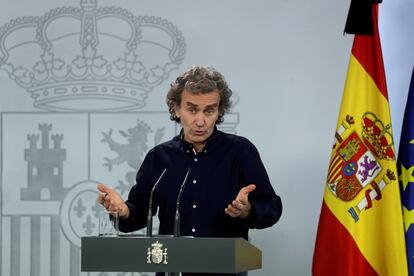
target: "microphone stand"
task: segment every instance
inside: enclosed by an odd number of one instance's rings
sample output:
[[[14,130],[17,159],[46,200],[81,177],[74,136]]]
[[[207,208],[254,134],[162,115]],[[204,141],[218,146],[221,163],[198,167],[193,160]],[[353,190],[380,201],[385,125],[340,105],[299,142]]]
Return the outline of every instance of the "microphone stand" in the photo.
[[[154,192],[158,185],[160,181],[164,175],[166,171],[166,167],[154,185],[151,191],[149,201],[149,209],[147,217],[147,223],[146,236],[148,237],[152,237],[153,216],[152,212],[152,208],[153,196]]]
[[[176,205],[176,210],[174,224],[174,237],[179,237],[180,235],[180,206],[181,196],[183,192],[186,182],[191,170],[191,168],[190,167],[187,171],[187,172],[184,179],[179,191],[177,198]],[[170,272],[166,274],[169,276],[179,276],[182,274],[179,272]]]
[[[174,224],[174,237],[179,237],[180,235],[180,206],[181,196],[183,192],[187,179],[191,170],[191,168],[188,169],[182,184],[179,191],[177,198],[176,205],[176,210]]]

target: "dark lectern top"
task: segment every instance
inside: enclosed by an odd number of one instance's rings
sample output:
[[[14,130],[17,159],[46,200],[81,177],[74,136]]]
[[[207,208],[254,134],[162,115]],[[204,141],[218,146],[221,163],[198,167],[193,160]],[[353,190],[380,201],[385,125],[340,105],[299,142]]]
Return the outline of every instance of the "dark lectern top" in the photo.
[[[176,237],[147,237],[126,236],[122,237],[82,237],[81,244],[81,271],[106,271],[129,272],[182,272],[205,273],[236,273],[261,268],[261,251],[251,244],[242,238],[198,238]]]

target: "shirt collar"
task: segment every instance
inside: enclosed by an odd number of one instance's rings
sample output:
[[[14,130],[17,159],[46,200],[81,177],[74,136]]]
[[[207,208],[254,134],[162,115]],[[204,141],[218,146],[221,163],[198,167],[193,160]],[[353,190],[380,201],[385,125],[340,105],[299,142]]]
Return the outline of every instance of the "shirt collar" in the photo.
[[[203,153],[207,153],[207,150],[211,150],[213,148],[217,141],[221,133],[217,128],[217,126],[214,126],[214,128],[213,132],[209,138],[207,138],[206,143],[203,149]],[[184,150],[189,150],[192,152],[194,147],[192,144],[184,140],[184,133],[182,128],[179,135],[178,134],[178,139],[179,139]]]

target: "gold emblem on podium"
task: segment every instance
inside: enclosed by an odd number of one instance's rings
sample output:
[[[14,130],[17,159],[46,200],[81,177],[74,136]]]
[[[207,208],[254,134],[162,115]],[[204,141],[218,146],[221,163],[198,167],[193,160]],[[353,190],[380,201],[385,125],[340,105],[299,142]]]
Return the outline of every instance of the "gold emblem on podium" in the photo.
[[[151,245],[152,246],[148,248],[147,257],[147,263],[160,264],[168,264],[168,259],[167,248],[164,248],[163,250],[163,244],[162,244],[157,241]]]

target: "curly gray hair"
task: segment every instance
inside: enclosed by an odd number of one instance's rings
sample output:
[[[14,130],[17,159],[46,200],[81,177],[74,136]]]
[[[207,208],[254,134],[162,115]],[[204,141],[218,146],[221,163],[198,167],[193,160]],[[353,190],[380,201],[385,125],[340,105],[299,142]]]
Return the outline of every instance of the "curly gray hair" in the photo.
[[[212,67],[192,66],[191,68],[180,75],[171,85],[166,97],[166,102],[169,108],[170,115],[170,119],[179,123],[181,119],[177,117],[175,113],[175,107],[181,105],[181,95],[184,89],[194,94],[208,93],[214,90],[218,90],[220,95],[219,114],[216,124],[223,122],[225,113],[229,112],[231,105],[230,99],[232,92],[224,78],[224,76]]]

